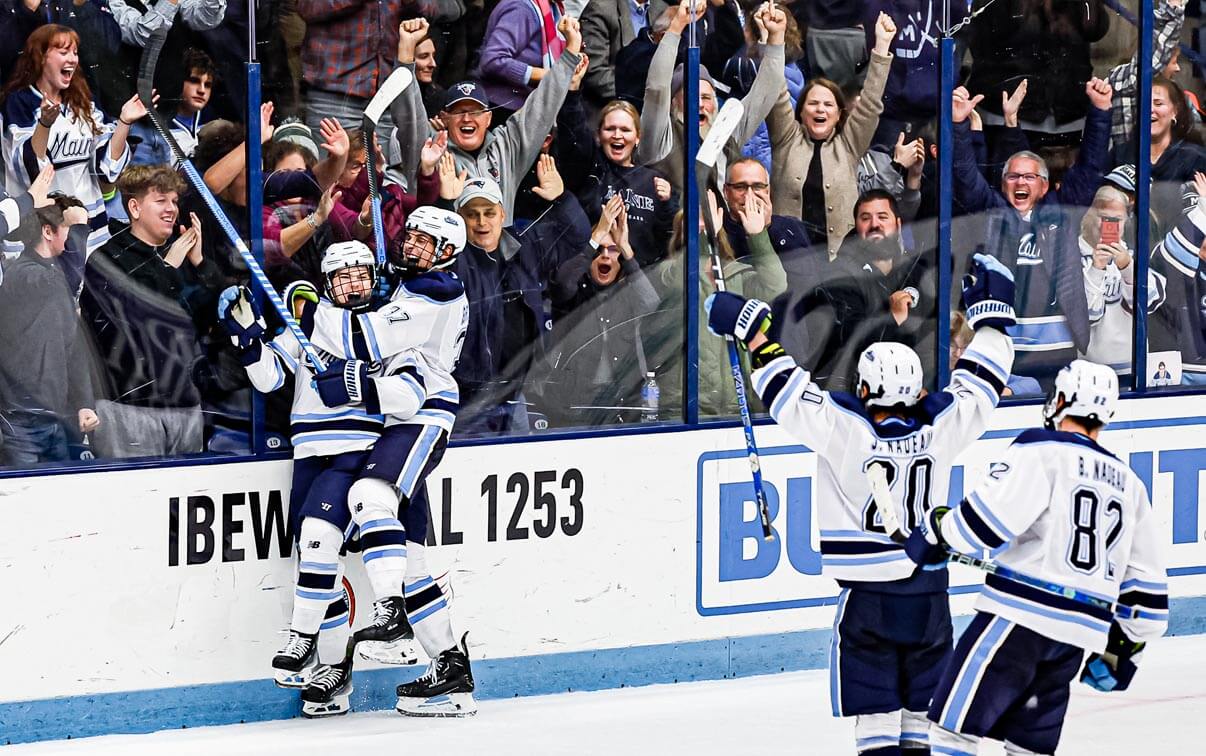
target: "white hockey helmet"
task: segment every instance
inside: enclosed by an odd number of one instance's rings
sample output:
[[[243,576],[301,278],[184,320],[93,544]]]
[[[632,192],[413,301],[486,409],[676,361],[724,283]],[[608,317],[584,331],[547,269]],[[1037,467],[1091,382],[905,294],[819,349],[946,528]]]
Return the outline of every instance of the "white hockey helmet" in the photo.
[[[331,302],[337,306],[356,311],[362,311],[371,306],[373,291],[376,285],[377,275],[375,254],[362,242],[353,240],[330,245],[324,254],[321,263],[321,271],[324,277],[326,293]],[[341,276],[338,282],[334,279],[339,272],[351,268],[364,268],[367,276],[367,287],[364,277]]]
[[[897,405],[911,406],[919,400],[923,386],[923,373],[920,359],[914,350],[903,344],[892,342],[877,342],[863,350],[858,363],[859,396],[867,406],[891,407]],[[865,385],[867,394],[862,395],[862,389]]]
[[[414,275],[431,270],[449,267],[464,248],[467,237],[465,223],[459,214],[433,206],[420,206],[407,216],[404,235],[391,246],[390,262],[403,276]],[[430,237],[431,247],[413,236],[415,231]]]
[[[1107,366],[1077,358],[1057,374],[1054,386],[1047,398],[1043,411],[1044,425],[1049,429],[1056,429],[1061,420],[1068,416],[1097,422],[1104,426],[1113,418],[1119,396],[1119,384],[1117,374]]]

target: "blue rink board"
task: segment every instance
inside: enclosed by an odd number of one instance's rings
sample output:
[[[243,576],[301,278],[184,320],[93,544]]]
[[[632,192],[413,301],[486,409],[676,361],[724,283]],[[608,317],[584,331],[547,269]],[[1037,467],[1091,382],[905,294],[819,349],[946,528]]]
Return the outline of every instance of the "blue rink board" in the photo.
[[[490,699],[714,679],[826,668],[830,630],[823,628],[784,633],[690,642],[484,660],[473,663],[478,699]],[[121,733],[145,733],[161,730],[291,718],[298,715],[299,692],[277,688],[270,679],[58,698],[0,704],[0,744],[74,738]],[[419,675],[423,666],[356,672],[352,700],[355,711],[390,709],[395,702],[394,687]],[[1172,599],[1169,635],[1206,634],[1206,596]],[[955,617],[956,630],[961,631],[970,617]]]

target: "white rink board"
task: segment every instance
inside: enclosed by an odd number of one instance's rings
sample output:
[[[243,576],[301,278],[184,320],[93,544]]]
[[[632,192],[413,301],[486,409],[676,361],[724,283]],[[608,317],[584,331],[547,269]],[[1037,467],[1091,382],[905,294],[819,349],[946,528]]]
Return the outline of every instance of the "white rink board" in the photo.
[[[749,481],[740,428],[452,448],[431,483],[433,532],[440,545],[428,551],[433,573],[452,570],[454,624],[471,632],[473,658],[492,659],[788,632],[830,625],[835,584],[815,572],[810,555],[818,549],[815,525],[806,533],[808,485],[817,463],[773,425],[757,428],[766,479],[783,503],[774,524],[789,546],[783,554],[758,556],[759,538],[741,539],[741,523],[730,517],[722,527],[718,500],[721,485]],[[19,597],[0,618],[0,664],[13,684],[0,687],[0,703],[263,679],[287,621],[293,574],[292,560],[282,557],[278,530],[265,537],[263,523],[274,497],[283,514],[289,486],[289,462],[260,462],[0,480],[0,581]],[[1169,534],[1172,593],[1177,596],[1206,595],[1206,549],[1201,540],[1199,470],[1206,468],[1206,401],[1201,396],[1126,401],[1103,444],[1152,471],[1154,502]],[[1000,409],[989,434],[964,454],[969,487],[1016,432],[1037,422],[1038,406]],[[358,566],[353,575],[361,618],[372,601]],[[721,560],[728,563],[743,579],[720,581]],[[213,520],[189,537],[189,521],[210,515]],[[750,534],[758,532],[752,505],[743,514]],[[969,596],[956,599],[956,611],[969,608]],[[975,582],[975,573],[959,572],[959,582]],[[497,492],[492,525],[489,490]],[[179,517],[172,537],[173,500]]]

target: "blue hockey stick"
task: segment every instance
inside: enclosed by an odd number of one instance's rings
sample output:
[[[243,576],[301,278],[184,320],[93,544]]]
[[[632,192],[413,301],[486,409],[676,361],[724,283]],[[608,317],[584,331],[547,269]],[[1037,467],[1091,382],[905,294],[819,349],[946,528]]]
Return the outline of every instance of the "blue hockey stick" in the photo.
[[[1027,586],[1108,612],[1121,619],[1132,619],[1138,616],[1138,608],[1119,604],[1073,588],[1022,573],[995,562],[957,552],[944,545],[949,562],[966,565],[1007,580]],[[893,541],[902,544],[907,540],[903,532],[891,498],[885,470],[882,464],[871,464],[866,471],[875,503],[885,529]]]
[[[243,241],[196,169],[171,134],[161,115],[152,103],[153,80],[159,56],[170,29],[168,24],[154,31],[148,40],[140,62],[138,78],[138,95],[145,105],[154,128],[170,147],[174,161],[184,173],[248,268],[252,275],[298,343],[306,359],[317,373],[326,367],[317,352],[264,273],[259,263]]]
[[[727,291],[719,254],[717,231],[707,199],[710,185],[709,177],[714,169],[720,152],[732,135],[745,111],[740,99],[732,98],[725,102],[696,155],[696,180],[699,187],[700,203],[710,248],[710,258],[717,291]],[[735,387],[764,541],[774,540],[775,535],[770,522],[769,508],[765,494],[760,465],[760,461],[747,399],[745,383],[736,341],[732,336],[726,336],[728,358]],[[723,196],[717,193],[718,202],[723,203]]]

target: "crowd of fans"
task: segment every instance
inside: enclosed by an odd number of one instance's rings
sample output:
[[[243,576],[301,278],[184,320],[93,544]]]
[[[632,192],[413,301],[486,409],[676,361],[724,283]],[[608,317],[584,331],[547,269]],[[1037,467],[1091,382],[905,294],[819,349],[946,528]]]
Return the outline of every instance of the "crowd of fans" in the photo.
[[[1013,270],[1017,285],[1013,394],[1037,394],[1069,360],[1083,355],[1130,375],[1137,255],[1148,257],[1149,384],[1206,384],[1206,150],[1203,146],[1201,0],[1156,0],[1152,61],[1139,61],[1130,12],[1112,0],[946,0],[958,31],[959,85],[952,98],[954,182],[938,186],[938,47],[943,4],[934,0],[805,0],[759,5],[748,0],[706,0],[670,6],[662,0],[282,0],[253,4],[224,0],[0,0],[3,276],[0,290],[0,463],[16,467],[87,457],[116,458],[236,451],[249,446],[251,391],[236,355],[215,328],[217,292],[251,276],[216,217],[172,165],[172,149],[150,124],[147,108],[156,108],[239,234],[251,237],[245,123],[259,120],[264,269],[278,289],[303,278],[322,288],[321,255],[332,242],[373,239],[366,162],[381,172],[385,243],[399,245],[406,215],[419,205],[440,204],[464,216],[469,243],[455,265],[472,302],[457,377],[462,393],[457,435],[499,434],[677,418],[682,412],[687,289],[697,287],[699,305],[717,286],[709,257],[715,252],[729,290],[774,302],[785,346],[828,389],[853,390],[856,356],[874,340],[904,341],[921,353],[932,386],[936,375],[938,294],[937,215],[944,193],[955,208],[954,281],[973,252],[993,254]],[[701,232],[699,280],[688,281],[685,191],[684,58],[692,23],[702,59],[698,106],[702,137],[725,99],[741,98],[745,113],[718,160],[718,192],[708,194],[718,236],[713,246]],[[699,408],[704,417],[731,416],[738,406],[722,341],[699,335]],[[362,109],[398,65],[416,75],[371,136],[360,132]],[[138,61],[151,33],[170,27],[155,77],[156,101],[135,96]],[[260,113],[247,113],[243,62],[253,21],[262,71]],[[273,445],[288,437],[288,398],[267,397],[266,418]],[[1144,64],[1154,73],[1150,125],[1136,123],[1138,80]],[[1137,163],[1151,163],[1151,217],[1135,217]],[[966,325],[951,312],[951,360],[967,345]],[[660,407],[651,411],[640,395],[651,375],[660,386]],[[1138,132],[1149,127],[1152,154],[1138,155]],[[1148,227],[1151,249],[1136,249],[1140,224]]]

